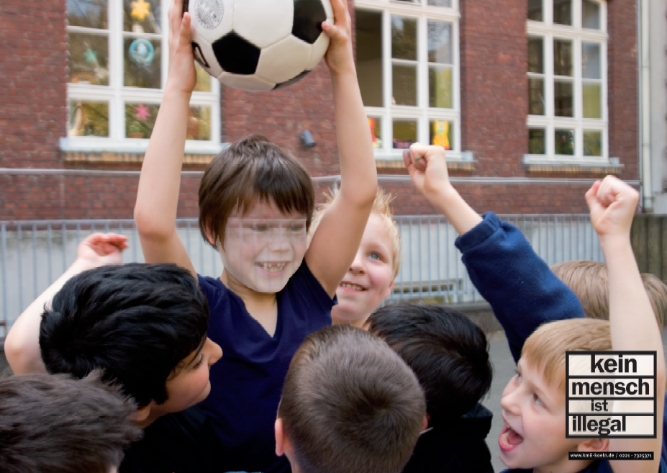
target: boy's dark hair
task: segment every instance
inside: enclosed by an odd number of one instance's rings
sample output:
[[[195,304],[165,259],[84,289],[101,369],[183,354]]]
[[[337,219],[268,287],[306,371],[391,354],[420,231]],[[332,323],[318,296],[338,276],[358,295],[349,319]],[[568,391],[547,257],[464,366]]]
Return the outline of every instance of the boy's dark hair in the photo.
[[[208,304],[196,281],[188,271],[173,264],[157,264],[153,265],[135,263],[119,266],[105,266],[84,272],[70,279],[54,297],[50,308],[46,308],[40,326],[40,342],[41,356],[49,373],[68,373],[80,379],[96,369],[104,369],[104,380],[117,382],[125,394],[131,396],[141,408],[153,401],[160,404],[167,400],[166,382],[180,367],[180,363],[205,343],[208,326]]]
[[[396,303],[377,309],[368,319],[369,332],[383,338],[405,361],[415,373],[425,393],[428,413],[430,417],[429,425],[434,426],[465,414],[488,392],[492,379],[492,367],[489,359],[487,339],[483,331],[466,316],[448,308],[436,305],[419,305],[411,303]]]
[[[0,378],[0,463],[3,473],[107,473],[122,462],[124,448],[141,437],[142,430],[131,420],[137,408],[132,401],[121,395],[120,390],[101,381],[99,373],[95,373],[82,380],[75,380],[66,375],[32,374]]]
[[[285,381],[277,415],[282,420],[285,434],[293,447],[294,459],[302,473],[399,473],[410,457],[419,435],[425,413],[424,395],[415,376],[402,360],[380,339],[352,326],[340,325],[325,328],[308,336],[293,357]]]
[[[306,216],[308,228],[314,209],[314,189],[312,181],[307,171],[290,152],[271,142],[265,136],[254,134],[230,145],[210,162],[204,173],[199,189],[199,224],[201,233],[205,240],[215,247],[217,242],[224,243],[224,232],[228,218],[235,210],[245,215],[256,201],[273,203],[283,213],[297,212]]]

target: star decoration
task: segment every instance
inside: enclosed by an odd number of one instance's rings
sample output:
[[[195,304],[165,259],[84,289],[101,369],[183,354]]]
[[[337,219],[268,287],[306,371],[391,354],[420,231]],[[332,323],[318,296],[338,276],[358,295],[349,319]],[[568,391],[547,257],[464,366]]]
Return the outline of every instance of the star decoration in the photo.
[[[149,109],[146,105],[140,104],[142,105],[138,105],[135,109],[136,117],[141,120],[143,121],[150,117],[150,113]]]
[[[97,63],[97,59],[98,53],[95,51],[89,48],[84,53],[84,57],[87,63]]]
[[[143,21],[150,13],[150,3],[148,3],[144,0],[138,0],[132,2],[132,7],[131,16],[139,20],[139,21]]]

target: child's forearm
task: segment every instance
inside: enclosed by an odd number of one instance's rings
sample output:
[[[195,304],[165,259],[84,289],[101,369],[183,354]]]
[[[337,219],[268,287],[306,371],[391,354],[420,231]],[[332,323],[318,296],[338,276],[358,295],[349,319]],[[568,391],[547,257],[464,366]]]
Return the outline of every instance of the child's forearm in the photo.
[[[181,172],[186,136],[190,94],[182,91],[167,88],[144,159],[141,171],[134,214],[137,227],[142,237],[158,239],[169,235],[175,231],[175,226],[180,186]]]
[[[77,259],[68,270],[64,273],[36,299],[25,310],[14,323],[5,340],[4,349],[7,361],[15,374],[23,374],[46,371],[40,355],[39,334],[42,315],[46,307],[50,305],[53,298],[69,279],[82,272],[95,267],[83,260]]]
[[[355,71],[352,70],[332,75],[332,79],[335,108],[335,117],[341,174],[341,186],[340,190],[345,196],[346,203],[350,204],[359,203],[368,208],[369,212],[377,191],[377,174],[374,155],[367,120]]]
[[[459,235],[463,235],[481,222],[482,218],[461,196],[451,185],[434,194],[427,195],[428,200],[445,216],[455,229]]]

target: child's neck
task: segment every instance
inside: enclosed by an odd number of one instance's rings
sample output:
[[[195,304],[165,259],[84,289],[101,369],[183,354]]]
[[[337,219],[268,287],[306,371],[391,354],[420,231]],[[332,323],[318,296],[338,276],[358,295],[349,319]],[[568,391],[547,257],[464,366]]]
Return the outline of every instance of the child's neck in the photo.
[[[224,285],[242,299],[245,305],[247,312],[259,323],[270,336],[274,335],[277,324],[277,298],[275,293],[263,293],[257,292],[240,283],[224,269],[220,279]]]
[[[592,463],[591,461],[587,460],[570,460],[566,457],[563,461],[560,461],[552,464],[534,468],[532,473],[578,473]]]

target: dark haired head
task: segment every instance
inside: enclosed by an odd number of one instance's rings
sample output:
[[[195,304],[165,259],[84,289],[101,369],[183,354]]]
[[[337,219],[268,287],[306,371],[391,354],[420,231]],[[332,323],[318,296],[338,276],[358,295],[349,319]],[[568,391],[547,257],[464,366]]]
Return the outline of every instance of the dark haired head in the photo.
[[[206,339],[208,324],[208,307],[207,302],[196,281],[186,270],[171,264],[135,264],[119,266],[106,266],[84,272],[70,279],[54,297],[51,307],[46,309],[40,325],[40,346],[42,358],[49,373],[68,373],[80,379],[95,369],[104,369],[104,380],[113,380],[142,407],[153,401],[160,404],[167,400],[166,382],[187,356],[201,348]]]
[[[3,473],[107,473],[122,462],[124,448],[141,436],[141,430],[131,419],[137,408],[132,401],[121,395],[119,389],[108,385],[100,380],[100,375],[96,373],[82,380],[75,380],[66,375],[33,374],[0,378],[0,463]]]
[[[305,169],[290,152],[269,141],[266,137],[255,134],[231,144],[208,165],[204,173],[199,189],[199,226],[204,239],[215,247],[217,241],[224,243],[224,230],[228,219],[233,212],[237,211],[242,215],[248,212],[255,202],[273,203],[283,213],[287,214],[295,212],[306,216],[309,227],[314,208],[314,190],[311,178]]]
[[[289,440],[298,469],[301,473],[399,473],[409,459],[418,438],[425,414],[424,396],[415,376],[402,360],[380,339],[350,325],[340,325],[325,328],[308,336],[293,357],[286,377],[277,416],[282,420],[284,433]]]
[[[482,330],[463,314],[441,306],[401,303],[388,305],[375,311],[368,320],[369,331],[385,340],[405,361],[415,373],[424,391],[431,425],[461,416],[471,409],[489,390],[492,378],[492,367],[489,359],[487,339]]]

